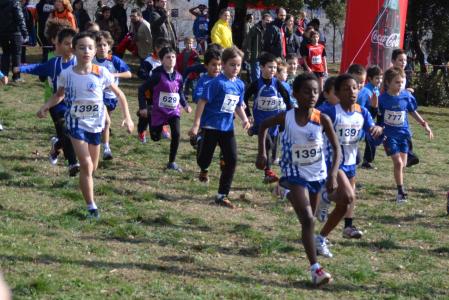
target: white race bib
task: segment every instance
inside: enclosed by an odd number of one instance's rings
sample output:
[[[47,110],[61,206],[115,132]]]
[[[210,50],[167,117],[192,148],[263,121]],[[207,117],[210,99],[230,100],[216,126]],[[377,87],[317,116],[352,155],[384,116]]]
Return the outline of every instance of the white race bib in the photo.
[[[313,65],[320,65],[322,63],[322,59],[321,55],[316,55],[318,56],[312,56],[312,57],[311,61]]]
[[[384,119],[385,124],[391,126],[401,127],[404,125],[405,119],[405,111],[395,111],[385,110]]]
[[[180,98],[180,97],[178,93],[174,93],[160,92],[159,97],[159,107],[171,109],[176,109],[179,104]]]
[[[50,4],[44,4],[42,10],[43,8],[43,12],[45,13],[49,13],[53,11],[54,10],[54,6]]]
[[[336,132],[339,139],[340,144],[343,145],[348,145],[357,143],[359,139],[359,136],[361,128],[354,127],[348,124],[337,124],[336,128]]]
[[[274,97],[258,97],[257,105],[257,109],[263,111],[274,111],[279,109],[279,103],[280,105],[279,99],[280,98],[276,97],[272,96]]]
[[[240,99],[240,98],[238,95],[226,94],[221,108],[221,112],[230,113],[232,113],[233,114],[238,103]]]
[[[306,145],[293,144],[292,147],[292,160],[293,164],[298,165],[304,166],[311,165],[321,160],[322,158],[322,149],[320,145],[316,144],[304,144]]]
[[[70,111],[72,117],[80,119],[86,119],[99,118],[101,112],[103,108],[103,104],[96,104],[89,101],[77,101],[72,104]]]

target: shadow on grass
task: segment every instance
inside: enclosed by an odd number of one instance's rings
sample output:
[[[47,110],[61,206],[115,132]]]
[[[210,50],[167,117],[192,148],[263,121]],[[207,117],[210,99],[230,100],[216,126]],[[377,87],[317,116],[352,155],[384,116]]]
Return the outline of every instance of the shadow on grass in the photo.
[[[48,255],[41,255],[33,257],[29,256],[0,255],[1,260],[13,262],[25,262],[48,265],[53,264],[59,264],[76,265],[89,268],[98,269],[139,269],[143,271],[156,272],[165,273],[172,276],[187,276],[198,279],[209,279],[213,278],[245,285],[254,284],[282,288],[305,289],[317,289],[307,280],[295,281],[291,282],[279,281],[235,274],[231,273],[229,270],[208,266],[197,266],[193,265],[188,268],[185,265],[181,266],[170,265],[172,266],[147,263],[133,262],[109,262],[94,260],[90,261],[59,257]],[[321,288],[322,291],[333,293],[337,291],[351,292],[372,290],[374,293],[373,287],[342,284],[335,283],[331,285]],[[191,264],[191,259],[164,256],[160,259],[164,261],[174,261]]]

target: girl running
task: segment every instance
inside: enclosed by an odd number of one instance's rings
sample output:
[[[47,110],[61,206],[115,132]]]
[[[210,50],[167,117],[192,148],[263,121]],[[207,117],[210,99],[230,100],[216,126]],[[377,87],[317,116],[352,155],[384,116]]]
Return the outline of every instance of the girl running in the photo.
[[[106,68],[92,64],[96,51],[95,35],[86,31],[76,35],[73,39],[74,53],[77,59],[77,64],[62,71],[58,79],[57,91],[40,109],[36,115],[40,118],[44,118],[51,107],[55,106],[64,99],[68,107],[65,117],[70,138],[80,163],[80,186],[85,201],[87,205],[88,217],[99,219],[99,211],[94,200],[93,173],[97,168],[99,159],[101,136],[105,123],[105,110],[103,100],[103,92],[105,88],[110,88],[117,96],[123,116],[122,126],[126,126],[128,133],[132,132],[134,125],[130,116],[125,95],[114,83],[114,79],[112,75]]]

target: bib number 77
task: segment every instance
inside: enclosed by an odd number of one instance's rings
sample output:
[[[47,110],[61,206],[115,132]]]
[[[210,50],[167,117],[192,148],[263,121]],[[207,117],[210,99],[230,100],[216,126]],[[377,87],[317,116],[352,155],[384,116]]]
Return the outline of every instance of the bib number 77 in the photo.
[[[230,113],[234,113],[236,107],[240,99],[240,98],[238,95],[226,94],[221,108],[221,112]]]

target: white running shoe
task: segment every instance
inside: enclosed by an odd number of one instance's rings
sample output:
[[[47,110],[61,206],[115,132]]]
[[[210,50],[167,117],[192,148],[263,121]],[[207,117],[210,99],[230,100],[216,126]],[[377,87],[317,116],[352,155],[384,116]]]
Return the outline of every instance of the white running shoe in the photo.
[[[343,238],[355,239],[359,239],[362,238],[363,234],[363,232],[355,227],[356,226],[351,226],[349,227],[345,227],[343,231]]]
[[[332,258],[333,256],[328,247],[327,240],[326,238],[321,236],[322,235],[317,235],[315,238],[315,243],[317,254],[328,258]]]
[[[58,161],[58,157],[60,153],[61,152],[57,149],[56,148],[56,144],[58,143],[59,139],[56,137],[52,137],[50,141],[51,145],[51,150],[49,156],[49,160],[51,164],[52,165],[56,165]]]
[[[104,148],[103,157],[104,160],[112,160],[113,158],[112,152],[110,148],[108,147],[106,148]]]
[[[319,267],[321,268],[316,269],[315,271],[311,270],[311,274],[312,282],[315,286],[319,286],[330,283],[332,282],[332,278],[331,274],[326,272],[323,268]]]

